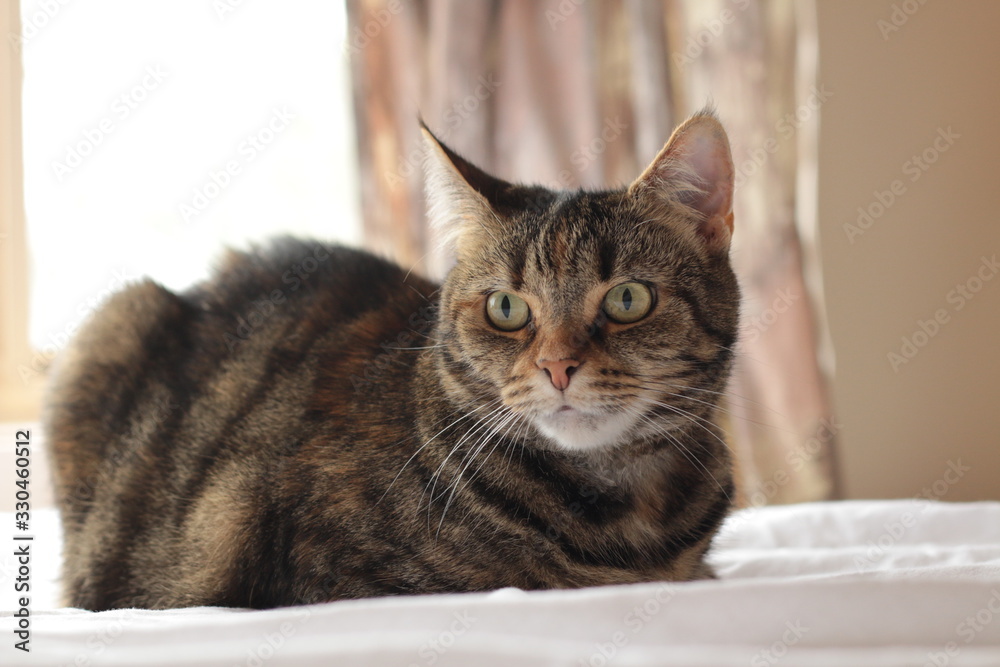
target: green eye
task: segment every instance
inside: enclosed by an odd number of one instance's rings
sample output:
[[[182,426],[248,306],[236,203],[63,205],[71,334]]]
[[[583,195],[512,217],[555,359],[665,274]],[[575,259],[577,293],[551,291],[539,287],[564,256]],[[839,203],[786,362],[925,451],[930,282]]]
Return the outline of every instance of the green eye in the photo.
[[[518,296],[506,292],[498,291],[490,294],[487,300],[486,309],[487,315],[491,323],[498,328],[505,331],[514,331],[520,329],[526,325],[530,316],[530,311],[526,302]]]
[[[638,321],[647,315],[651,309],[653,300],[651,289],[639,283],[629,282],[614,287],[606,295],[603,306],[605,314],[612,320],[619,323],[630,323]]]

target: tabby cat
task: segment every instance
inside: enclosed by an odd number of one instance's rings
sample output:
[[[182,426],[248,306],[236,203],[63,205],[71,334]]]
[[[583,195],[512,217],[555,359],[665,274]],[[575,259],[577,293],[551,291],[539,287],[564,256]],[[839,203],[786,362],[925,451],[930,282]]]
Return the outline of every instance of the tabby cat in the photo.
[[[703,110],[678,128],[650,166],[630,186],[602,191],[560,191],[510,184],[480,171],[424,130],[431,221],[443,234],[458,260],[441,286],[364,252],[285,238],[264,249],[229,253],[214,277],[178,295],[146,279],[113,296],[79,334],[55,369],[45,417],[65,535],[63,578],[67,604],[87,609],[212,605],[263,608],[372,596],[518,588],[544,589],[712,577],[703,559],[733,497],[731,460],[714,417],[732,363],[740,295],[729,261],[734,173],[727,136],[712,112]]]

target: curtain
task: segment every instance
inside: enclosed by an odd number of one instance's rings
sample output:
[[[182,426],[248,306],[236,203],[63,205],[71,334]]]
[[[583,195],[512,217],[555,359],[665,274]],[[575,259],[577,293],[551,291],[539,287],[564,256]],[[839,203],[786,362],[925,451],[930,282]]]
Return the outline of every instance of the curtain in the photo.
[[[816,81],[814,9],[811,3],[788,0],[563,0],[547,2],[528,0],[349,0],[347,57],[351,58],[366,245],[427,276],[441,278],[450,259],[435,245],[424,220],[418,115],[455,150],[501,178],[562,188],[597,187],[630,183],[655,156],[677,122],[711,102],[729,131],[737,170],[733,262],[744,293],[739,359],[724,407],[728,439],[736,455],[743,503],[755,505],[837,497],[835,455],[837,430],[826,387],[832,370],[832,353],[825,325],[815,228],[815,150],[820,107],[831,94]]]

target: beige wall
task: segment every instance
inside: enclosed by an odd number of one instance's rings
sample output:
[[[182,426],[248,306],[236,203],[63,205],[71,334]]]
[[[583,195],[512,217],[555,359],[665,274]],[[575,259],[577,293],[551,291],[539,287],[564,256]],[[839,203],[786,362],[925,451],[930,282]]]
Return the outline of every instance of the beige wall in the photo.
[[[842,425],[840,466],[846,495],[851,498],[910,496],[935,483],[946,500],[1000,499],[1000,274],[982,267],[982,258],[1000,257],[1000,43],[1000,2],[993,1],[819,0],[820,80],[834,95],[822,108],[820,139],[819,214],[825,289],[836,358],[835,405]],[[877,192],[890,191],[895,180],[897,195],[868,229],[845,227],[857,224],[859,206],[879,212]],[[977,288],[979,270],[991,279],[969,300],[953,289],[962,283]],[[933,320],[936,312],[942,321],[933,337],[922,334],[919,322]],[[910,360],[902,356],[903,336],[922,346]],[[922,170],[911,158],[925,152],[936,161]],[[949,460],[970,468],[960,476],[949,470]],[[894,370],[888,357],[892,351],[907,361]],[[942,139],[950,131],[958,138]]]

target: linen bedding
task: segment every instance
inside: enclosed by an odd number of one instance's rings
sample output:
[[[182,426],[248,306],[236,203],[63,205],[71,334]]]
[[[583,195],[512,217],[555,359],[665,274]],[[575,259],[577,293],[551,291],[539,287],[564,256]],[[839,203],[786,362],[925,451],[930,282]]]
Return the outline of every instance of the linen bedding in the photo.
[[[1000,502],[954,504],[916,500],[817,503],[743,510],[731,516],[715,542],[711,558],[720,580],[678,584],[652,584],[541,592],[508,589],[490,593],[372,599],[266,611],[201,608],[163,611],[121,610],[99,613],[60,608],[56,581],[59,565],[58,515],[51,509],[33,512],[30,570],[30,653],[16,649],[19,599],[12,513],[0,513],[0,540],[7,542],[0,563],[0,665],[235,665],[258,666],[365,665],[379,666],[492,665],[642,666],[663,665],[1000,665]]]

